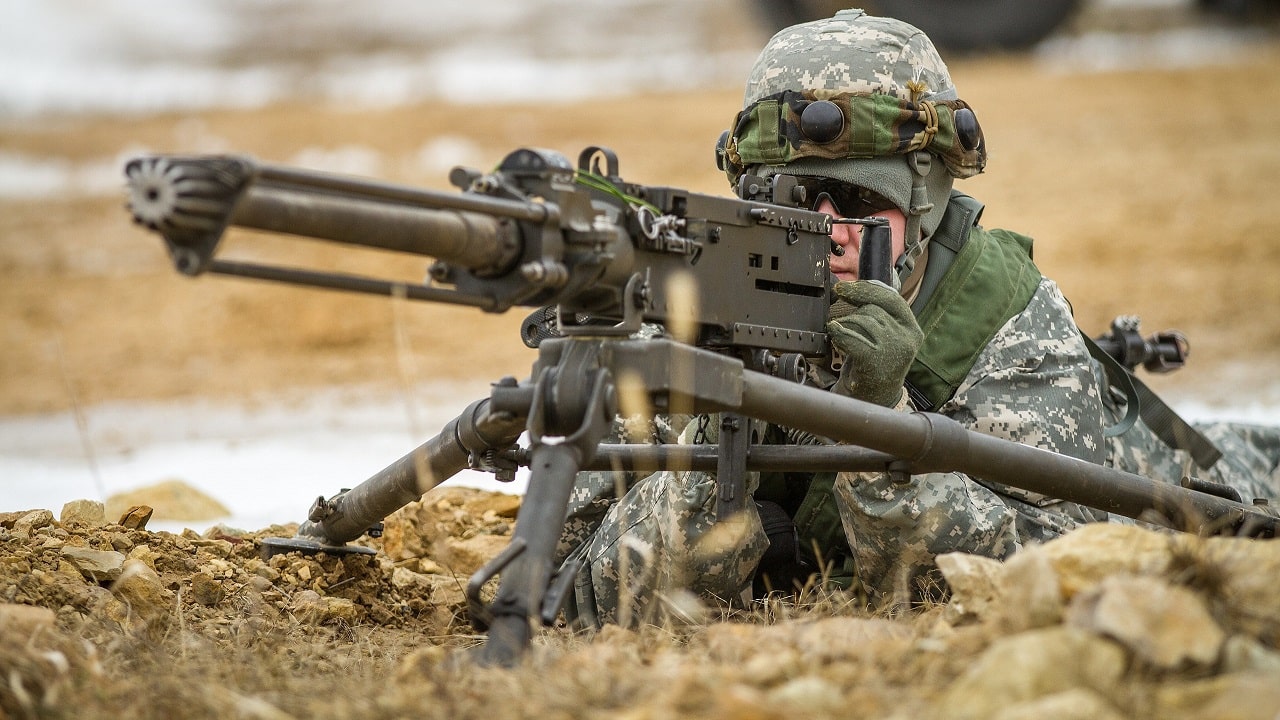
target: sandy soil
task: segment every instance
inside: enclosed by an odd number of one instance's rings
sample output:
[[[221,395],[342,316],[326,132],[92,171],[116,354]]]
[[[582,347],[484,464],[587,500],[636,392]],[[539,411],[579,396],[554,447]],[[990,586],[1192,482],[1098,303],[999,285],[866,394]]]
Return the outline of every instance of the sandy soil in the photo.
[[[467,624],[463,588],[470,573],[508,541],[519,498],[455,488],[432,495],[391,516],[384,538],[366,541],[377,555],[258,557],[262,536],[293,532],[295,525],[250,533],[219,527],[176,535],[139,528],[140,511],[104,525],[101,505],[0,515],[0,718],[352,718],[714,718],[1002,718],[1271,719],[1280,705],[1280,595],[1272,579],[1280,565],[1280,545],[1268,541],[1159,534],[1133,527],[1095,524],[1004,562],[952,553],[940,562],[955,593],[948,604],[867,612],[858,595],[809,589],[796,598],[771,598],[734,610],[683,598],[633,624],[584,634],[561,625],[538,632],[522,663],[512,670],[478,666],[469,650],[483,639]]]
[[[1140,314],[1148,331],[1175,327],[1189,334],[1194,348],[1193,368],[1154,384],[1216,400],[1244,402],[1269,385],[1280,354],[1280,287],[1271,276],[1280,263],[1280,219],[1272,199],[1280,188],[1280,146],[1267,108],[1280,98],[1279,46],[1262,46],[1231,66],[1084,75],[1058,75],[1022,60],[995,58],[951,63],[960,93],[976,107],[992,148],[988,173],[960,186],[988,203],[985,225],[1015,229],[1037,237],[1036,258],[1072,299],[1080,325],[1096,335],[1119,313]],[[515,337],[521,312],[492,316],[474,311],[214,278],[187,280],[170,270],[158,239],[130,225],[119,196],[0,202],[0,414],[34,413],[118,399],[264,396],[281,389],[359,383],[410,385],[431,378],[523,376],[534,356]],[[139,118],[70,118],[0,126],[0,150],[89,163],[138,147],[167,152],[227,149],[282,163],[306,150],[363,147],[386,158],[386,179],[446,188],[446,170],[428,172],[406,159],[431,138],[457,137],[473,144],[477,164],[490,163],[521,144],[555,148],[572,155],[589,143],[614,147],[628,180],[728,193],[710,158],[713,141],[739,105],[737,88],[696,95],[660,95],[551,106],[421,107],[376,111],[304,106]],[[230,252],[419,278],[426,263],[239,234],[230,241]],[[396,354],[396,327],[402,328],[406,353]]]

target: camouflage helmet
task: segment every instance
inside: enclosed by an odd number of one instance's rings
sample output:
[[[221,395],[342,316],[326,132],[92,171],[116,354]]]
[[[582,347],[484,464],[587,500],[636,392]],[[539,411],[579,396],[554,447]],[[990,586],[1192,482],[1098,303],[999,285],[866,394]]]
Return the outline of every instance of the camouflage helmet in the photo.
[[[973,110],[958,97],[946,66],[925,33],[897,19],[869,16],[861,10],[843,10],[831,18],[794,26],[776,33],[761,52],[747,81],[743,109],[736,117],[725,146],[725,168],[733,182],[746,171],[765,176],[781,173],[837,179],[869,190],[892,202],[907,215],[909,226],[920,230],[912,235],[928,238],[942,220],[953,179],[976,175],[985,167],[986,147]],[[909,273],[925,243],[909,243],[902,272]]]

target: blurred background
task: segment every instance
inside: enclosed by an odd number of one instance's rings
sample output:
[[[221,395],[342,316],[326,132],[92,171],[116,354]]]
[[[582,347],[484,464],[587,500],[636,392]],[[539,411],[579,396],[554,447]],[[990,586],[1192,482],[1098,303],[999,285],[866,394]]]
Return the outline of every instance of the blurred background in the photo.
[[[238,152],[269,161],[443,188],[452,166],[489,167],[520,145],[552,148],[573,156],[587,144],[612,146],[627,180],[729,194],[713,163],[713,142],[739,109],[743,81],[758,50],[780,22],[828,14],[831,2],[710,0],[499,0],[473,5],[419,0],[173,0],[5,0],[0,9],[0,510],[49,507],[178,478],[222,500],[241,527],[300,519],[310,498],[357,483],[425,439],[502,375],[526,376],[533,357],[515,334],[522,312],[505,315],[213,278],[186,279],[173,272],[158,239],[132,226],[123,207],[122,163],[145,152]],[[1138,314],[1146,331],[1179,328],[1194,348],[1187,369],[1149,381],[1190,416],[1280,421],[1280,284],[1273,278],[1280,265],[1280,144],[1271,110],[1280,100],[1280,48],[1272,0],[951,0],[882,2],[881,10],[930,13],[911,19],[936,29],[961,97],[975,106],[992,149],[987,173],[957,186],[988,203],[984,224],[1034,235],[1037,261],[1062,286],[1085,330],[1097,336],[1118,314]],[[229,239],[228,251],[242,258],[285,258],[320,266],[421,278],[425,263],[241,233]]]

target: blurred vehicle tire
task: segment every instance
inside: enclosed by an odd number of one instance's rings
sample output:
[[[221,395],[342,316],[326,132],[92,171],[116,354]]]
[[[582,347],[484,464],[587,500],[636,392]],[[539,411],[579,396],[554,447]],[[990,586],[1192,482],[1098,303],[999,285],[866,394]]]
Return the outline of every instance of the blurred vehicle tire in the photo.
[[[1063,23],[1080,4],[1082,0],[864,0],[863,5],[869,12],[898,18],[921,29],[939,46],[957,52],[997,49],[1020,49],[1029,47],[1047,36]],[[762,18],[774,32],[792,24],[829,17],[848,3],[830,0],[755,0]]]

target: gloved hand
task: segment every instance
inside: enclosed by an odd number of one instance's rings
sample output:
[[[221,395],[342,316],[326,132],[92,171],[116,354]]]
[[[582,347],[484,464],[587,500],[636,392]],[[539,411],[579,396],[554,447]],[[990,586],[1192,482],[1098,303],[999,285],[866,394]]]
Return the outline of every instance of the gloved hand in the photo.
[[[845,356],[840,381],[853,398],[892,408],[900,399],[907,372],[923,340],[923,333],[907,302],[894,290],[882,283],[871,281],[840,281],[833,288],[838,299],[831,305],[826,328],[833,346]]]

